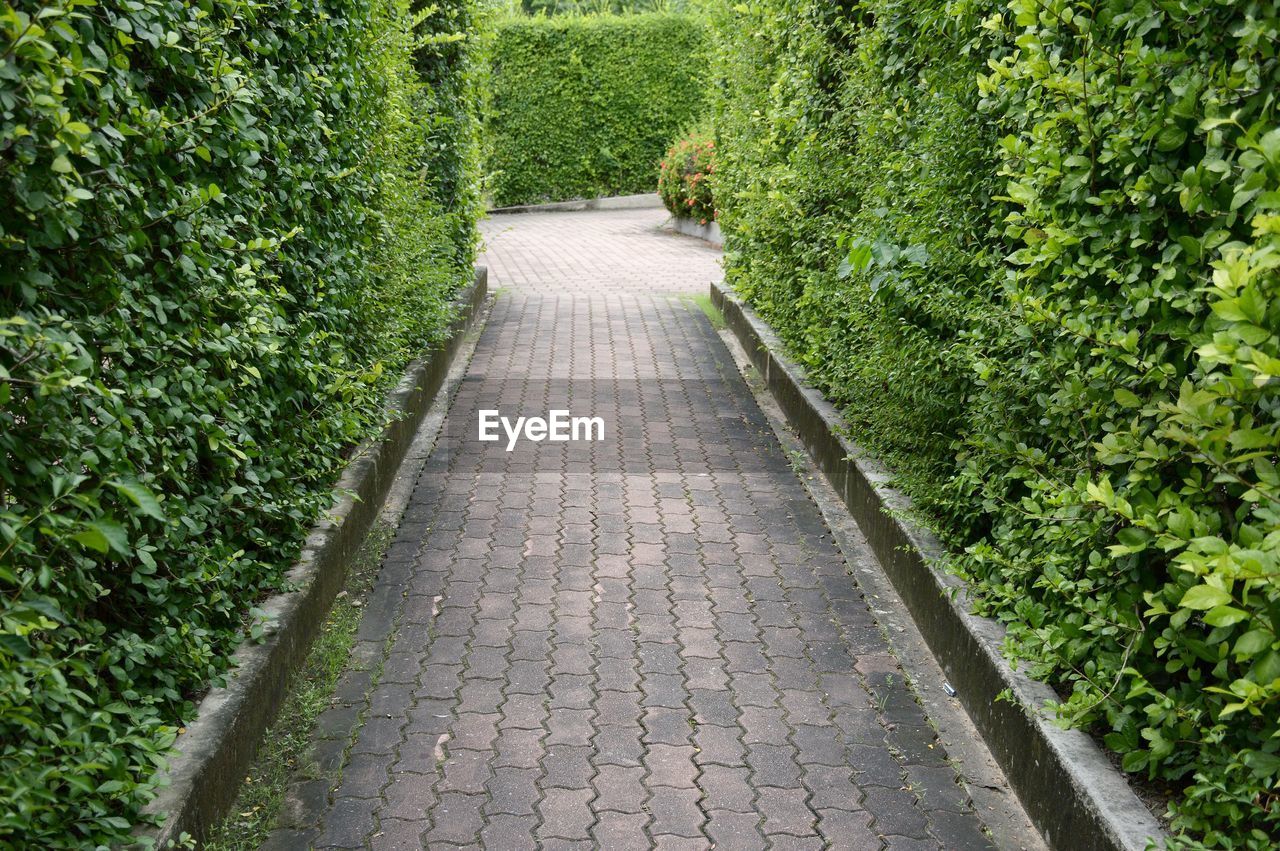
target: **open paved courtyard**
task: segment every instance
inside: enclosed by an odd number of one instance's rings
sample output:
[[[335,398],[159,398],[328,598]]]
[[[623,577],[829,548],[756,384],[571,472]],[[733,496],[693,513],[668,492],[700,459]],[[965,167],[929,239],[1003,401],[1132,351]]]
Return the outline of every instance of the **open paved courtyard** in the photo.
[[[979,849],[993,846],[822,519],[698,299],[719,273],[719,252],[700,242],[657,231],[666,212],[649,210],[496,216],[485,223],[488,267],[496,301],[434,450],[418,480],[367,607],[352,663],[315,735],[321,777],[299,775],[269,848],[346,848]],[[557,409],[603,421],[603,439],[574,441],[478,440],[479,411],[542,417]]]

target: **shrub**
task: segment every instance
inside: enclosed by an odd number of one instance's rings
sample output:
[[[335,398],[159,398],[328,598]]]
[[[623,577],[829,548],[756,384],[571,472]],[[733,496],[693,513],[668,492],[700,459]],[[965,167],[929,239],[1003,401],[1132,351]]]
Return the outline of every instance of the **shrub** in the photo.
[[[492,103],[486,122],[489,180],[494,205],[501,206],[652,191],[653,169],[672,137],[701,112],[704,86],[704,27],[697,18],[673,14],[652,13],[631,15],[503,19],[497,23],[492,50]]]
[[[797,1],[764,3],[723,20],[718,70],[723,80],[716,103],[717,167],[715,186],[720,223],[735,242],[725,270],[728,280],[771,323],[816,383],[844,408],[859,440],[886,458],[922,508],[962,519],[972,508],[947,509],[948,495],[936,486],[955,471],[953,443],[963,423],[960,411],[973,384],[965,337],[986,327],[993,251],[987,237],[990,198],[996,191],[993,129],[972,119],[980,99],[972,81],[987,57],[957,52],[957,34],[980,18],[954,21],[934,5],[876,4],[874,14],[880,26],[862,26],[860,16],[840,7]],[[847,262],[852,249],[868,262],[856,266]]]
[[[508,0],[508,6],[525,14],[567,15],[582,14],[622,14],[640,12],[665,11],[686,11],[688,7],[695,6],[702,0]]]
[[[1174,826],[1183,845],[1266,849],[1280,829],[1280,477],[1280,359],[1276,195],[1280,180],[1280,133],[1275,114],[1277,14],[1266,4],[1010,2],[829,4],[802,0],[767,0],[726,11],[718,27],[717,203],[735,249],[728,259],[728,279],[767,318],[825,391],[844,405],[857,439],[888,458],[921,514],[951,545],[954,568],[974,582],[986,610],[1009,625],[1009,652],[1059,689],[1063,718],[1094,730],[1131,770],[1172,785]]]
[[[712,175],[714,171],[714,141],[706,133],[692,133],[681,138],[669,148],[659,167],[658,190],[664,204],[673,215],[694,219],[705,225],[716,217],[712,194]]]
[[[384,392],[405,364],[441,335],[451,294],[469,273],[475,206],[461,163],[469,159],[470,118],[446,105],[470,72],[458,29],[468,17],[462,1],[444,3],[416,34],[403,1],[250,4],[241,0],[66,1],[40,8],[5,3],[0,19],[6,45],[0,63],[0,173],[6,201],[0,215],[0,584],[0,848],[100,848],[125,840],[151,790],[154,771],[201,693],[222,675],[257,598],[277,587],[309,524],[325,509],[345,452],[382,425]],[[419,63],[438,71],[425,88],[412,69],[416,44]]]

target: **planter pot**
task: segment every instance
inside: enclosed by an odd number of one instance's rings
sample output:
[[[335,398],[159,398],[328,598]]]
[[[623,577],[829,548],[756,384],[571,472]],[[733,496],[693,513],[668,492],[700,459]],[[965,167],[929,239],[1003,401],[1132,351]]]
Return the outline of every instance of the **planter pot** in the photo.
[[[674,230],[682,234],[698,238],[708,242],[718,247],[723,245],[721,230],[717,222],[711,221],[706,224],[701,224],[698,220],[686,217],[672,216],[672,225]]]

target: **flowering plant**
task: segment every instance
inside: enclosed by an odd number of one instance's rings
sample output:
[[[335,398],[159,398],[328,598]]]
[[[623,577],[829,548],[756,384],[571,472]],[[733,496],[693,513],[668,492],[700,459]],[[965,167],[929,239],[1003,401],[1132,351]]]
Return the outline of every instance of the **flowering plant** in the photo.
[[[702,225],[716,219],[717,213],[713,204],[712,177],[715,170],[715,156],[714,141],[707,134],[695,131],[677,140],[671,147],[659,165],[658,191],[665,205],[673,215],[698,220]]]

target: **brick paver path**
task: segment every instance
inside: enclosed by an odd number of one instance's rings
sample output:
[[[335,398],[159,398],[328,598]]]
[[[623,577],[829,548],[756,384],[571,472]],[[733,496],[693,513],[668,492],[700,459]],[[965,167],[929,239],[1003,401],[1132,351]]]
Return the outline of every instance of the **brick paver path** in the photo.
[[[718,272],[718,252],[690,239],[656,232],[664,213],[645,211],[512,215],[487,222],[491,284],[502,288],[446,424],[445,434],[421,475],[368,607],[351,667],[317,732],[318,779],[298,778],[270,847],[410,849],[631,848],[984,848],[990,845],[922,711],[912,698],[845,563],[707,316],[687,294],[702,294]],[[476,439],[478,409],[541,415],[556,406],[606,420],[605,441],[483,444]]]

